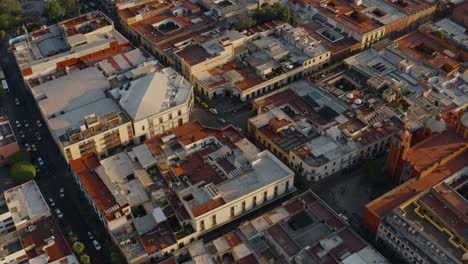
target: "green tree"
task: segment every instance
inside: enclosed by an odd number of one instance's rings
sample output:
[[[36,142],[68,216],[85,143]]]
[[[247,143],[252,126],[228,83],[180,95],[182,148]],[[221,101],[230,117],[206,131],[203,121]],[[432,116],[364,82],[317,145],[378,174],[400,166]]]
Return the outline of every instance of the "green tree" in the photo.
[[[289,21],[291,17],[291,13],[289,9],[285,6],[280,4],[273,4],[272,6],[266,5],[264,5],[260,8],[255,11],[254,16],[255,20],[260,24],[272,21],[273,20],[281,20],[287,22]]]
[[[30,153],[25,150],[20,150],[20,151],[12,155],[9,159],[12,164],[24,161],[30,161]]]
[[[65,15],[66,11],[57,0],[50,0],[48,1],[47,1],[45,6],[44,9],[44,14],[50,22],[55,22],[61,20]]]
[[[10,171],[12,179],[17,182],[20,183],[24,183],[34,179],[36,172],[35,168],[30,162],[26,161],[21,161],[16,163],[12,166]]]
[[[85,255],[81,255],[80,258],[80,262],[83,264],[89,264],[90,262],[90,257],[88,255],[84,254]]]
[[[78,241],[78,236],[76,234],[72,234],[70,235],[70,239],[73,243],[74,242]]]
[[[81,255],[83,252],[85,248],[84,244],[80,242],[79,243],[78,241],[73,243],[73,250],[76,254]]]
[[[61,5],[64,9],[66,13],[75,15],[74,14],[77,12],[77,6],[78,8],[77,1],[75,0],[60,0]]]
[[[242,31],[248,29],[252,27],[256,24],[256,21],[249,15],[245,13],[242,14],[241,13],[234,24],[234,28],[239,31]]]

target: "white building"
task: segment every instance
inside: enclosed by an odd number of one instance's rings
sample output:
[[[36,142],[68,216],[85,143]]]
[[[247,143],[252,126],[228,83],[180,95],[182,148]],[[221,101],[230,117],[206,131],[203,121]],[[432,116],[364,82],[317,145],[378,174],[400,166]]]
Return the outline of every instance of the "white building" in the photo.
[[[137,143],[142,142],[146,139],[163,133],[188,122],[190,113],[193,106],[193,96],[192,85],[173,69],[169,67],[148,74],[124,84],[110,91],[112,95],[129,116],[133,123],[135,133],[134,136]]]

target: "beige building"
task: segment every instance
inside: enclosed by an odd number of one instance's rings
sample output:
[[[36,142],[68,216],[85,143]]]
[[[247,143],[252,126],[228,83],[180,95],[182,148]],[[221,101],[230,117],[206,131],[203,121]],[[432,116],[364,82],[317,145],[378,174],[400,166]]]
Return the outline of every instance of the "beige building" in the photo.
[[[133,79],[127,83],[121,85],[117,88],[111,90],[110,93],[123,110],[127,113],[133,124],[135,142],[139,143],[149,138],[163,133],[188,122],[193,106],[194,99],[192,85],[173,69],[169,67],[163,69],[159,69],[154,72],[149,73],[139,78]]]

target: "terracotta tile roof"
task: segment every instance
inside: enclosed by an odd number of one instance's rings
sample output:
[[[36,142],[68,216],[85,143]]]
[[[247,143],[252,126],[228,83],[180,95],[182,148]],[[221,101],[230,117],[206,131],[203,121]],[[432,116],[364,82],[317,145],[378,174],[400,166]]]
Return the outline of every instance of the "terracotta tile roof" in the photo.
[[[29,259],[45,254],[48,256],[48,262],[53,262],[61,259],[72,254],[72,253],[68,245],[59,228],[50,216],[37,221],[33,224],[37,228],[33,231],[27,231],[24,229],[20,230],[19,233],[20,239],[23,246],[26,250],[26,253]],[[48,247],[48,242],[45,240],[51,239],[52,238],[54,243]]]
[[[238,261],[239,264],[255,264],[259,263],[256,258],[253,254],[251,254],[239,260]]]
[[[459,216],[459,217],[468,216],[468,203],[458,192],[451,188],[445,183],[441,183],[443,184],[438,185],[433,188],[435,192],[437,192],[443,202],[444,203],[451,206],[451,208],[456,210]]]
[[[280,224],[275,224],[267,229],[266,231],[271,237],[278,245],[281,249],[282,248],[289,257],[292,257],[299,253],[300,249],[296,243],[287,233],[281,226]]]
[[[193,45],[177,52],[176,54],[186,63],[191,66],[195,65],[206,60],[206,59],[211,57],[211,55],[200,45]]]
[[[195,185],[200,182],[205,181],[205,184],[212,183],[217,184],[222,182],[225,179],[219,175],[216,170],[206,163],[205,162],[202,156],[199,152],[197,152],[187,157],[180,163],[172,166],[171,168],[175,175],[180,177],[187,176],[191,183]],[[210,147],[204,149],[210,150]]]
[[[452,15],[455,22],[466,28],[468,28],[468,1],[462,1],[464,2],[454,7]]]
[[[191,209],[194,216],[195,217],[197,217],[206,213],[225,204],[225,200],[224,202],[223,198],[216,198],[216,199],[206,202]]]
[[[320,203],[315,203],[311,205],[310,204],[309,208],[315,215],[321,219],[328,225],[335,228],[336,230],[340,230],[342,228],[347,226],[334,214],[327,208],[323,205]]]
[[[94,171],[100,164],[97,157],[94,153],[90,153],[78,159],[71,161],[70,164],[72,168],[79,177],[81,182],[87,191],[90,195],[97,207],[103,212],[111,207],[118,206],[117,202],[112,194],[98,175]]]
[[[140,236],[141,241],[145,250],[148,254],[152,254],[160,251],[163,249],[175,244],[177,242],[172,232],[167,224],[163,224],[159,226],[159,229],[150,233]]]
[[[224,235],[224,238],[231,248],[233,248],[242,243],[242,242],[241,238],[237,235],[235,231],[231,232],[230,232]]]
[[[434,166],[434,164],[439,163],[455,152],[468,149],[468,140],[464,139],[456,133],[455,125],[451,125],[442,133],[438,133],[434,134],[412,147],[411,148],[408,153],[408,162],[410,162],[413,168],[420,173]]]
[[[444,166],[440,167],[427,176],[419,179],[414,178],[390,191],[366,205],[366,208],[381,218],[381,219],[389,213],[395,208],[424,191],[439,183],[443,180],[457,172],[466,166],[466,162],[468,159],[468,152],[465,152],[445,164]]]

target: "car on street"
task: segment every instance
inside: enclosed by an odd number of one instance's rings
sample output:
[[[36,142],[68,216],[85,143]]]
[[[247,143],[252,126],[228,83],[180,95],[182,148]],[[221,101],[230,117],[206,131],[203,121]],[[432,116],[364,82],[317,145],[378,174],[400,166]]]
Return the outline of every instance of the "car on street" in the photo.
[[[37,151],[37,147],[36,144],[32,144],[31,147],[32,151]]]
[[[51,206],[55,206],[55,202],[53,198],[49,197],[48,199],[49,203]]]
[[[200,103],[202,107],[207,108],[210,106],[205,102],[202,102]]]
[[[29,127],[29,122],[26,120],[24,120],[24,127],[27,128]]]
[[[34,166],[36,170],[36,171],[38,174],[41,170],[39,165],[35,164],[34,165]]]
[[[20,106],[20,102],[18,98],[15,98],[15,104],[16,106]]]
[[[15,123],[15,124],[17,128],[21,128],[22,126],[20,121],[16,120]]]
[[[37,161],[39,165],[40,166],[44,166],[44,162],[42,158],[40,156],[39,158],[38,156]]]
[[[223,125],[226,124],[226,120],[222,118],[218,118],[217,121],[221,124]]]
[[[36,121],[37,127],[42,127],[42,124],[40,120],[38,120]]]
[[[93,236],[92,232],[87,232],[87,234],[90,240],[94,240],[94,236]]]
[[[63,214],[59,208],[57,208],[56,207],[55,212],[58,218],[62,218],[63,216]]]
[[[24,139],[25,137],[25,135],[23,131],[21,130],[19,131],[20,137]]]
[[[25,143],[24,146],[26,150],[26,151],[30,152],[31,150],[31,146],[27,143]]]
[[[93,240],[93,242],[92,242],[94,247],[95,247],[96,250],[100,250],[101,248],[101,247],[97,240]]]
[[[216,115],[220,113],[219,112],[218,110],[214,108],[210,108],[209,111],[214,114]]]
[[[341,213],[339,213],[339,215],[345,222],[349,222],[349,221],[348,217]]]
[[[59,191],[61,199],[62,198],[64,197],[64,189],[62,186]]]
[[[201,103],[201,98],[197,96],[196,95],[195,100],[199,103]]]
[[[36,132],[34,135],[37,140],[40,141],[42,140],[42,138],[39,132]]]

